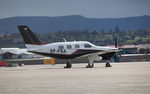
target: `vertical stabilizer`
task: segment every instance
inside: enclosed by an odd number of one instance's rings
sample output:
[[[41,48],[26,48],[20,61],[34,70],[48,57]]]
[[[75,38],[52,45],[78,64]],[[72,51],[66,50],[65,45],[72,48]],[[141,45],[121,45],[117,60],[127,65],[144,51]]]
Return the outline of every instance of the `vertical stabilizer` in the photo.
[[[19,25],[18,28],[22,36],[25,43],[25,44],[29,44],[38,45],[43,44],[36,36],[27,26],[23,25]]]

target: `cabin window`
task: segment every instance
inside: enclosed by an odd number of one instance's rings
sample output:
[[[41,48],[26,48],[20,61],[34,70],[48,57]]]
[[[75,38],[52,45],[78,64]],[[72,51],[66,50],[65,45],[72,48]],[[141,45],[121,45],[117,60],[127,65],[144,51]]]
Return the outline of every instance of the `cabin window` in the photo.
[[[79,48],[81,47],[77,44],[76,43],[75,48]]]
[[[87,43],[83,45],[85,46],[83,47],[87,48],[91,48],[92,46],[89,44]]]
[[[59,46],[59,49],[64,49],[64,46]]]
[[[73,47],[71,45],[67,45],[67,49],[71,49]]]

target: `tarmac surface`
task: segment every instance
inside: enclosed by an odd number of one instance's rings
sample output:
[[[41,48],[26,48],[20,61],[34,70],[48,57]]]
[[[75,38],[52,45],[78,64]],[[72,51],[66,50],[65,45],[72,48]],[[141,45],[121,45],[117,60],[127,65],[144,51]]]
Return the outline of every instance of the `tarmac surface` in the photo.
[[[70,69],[64,69],[65,64],[56,64],[55,66],[51,65],[26,65],[23,67],[0,67],[0,94],[150,94],[150,62],[133,62],[129,63],[125,62],[123,63],[111,63],[112,67],[106,68],[104,63],[96,63],[94,68],[86,68],[84,67],[88,64],[73,64],[73,67]]]

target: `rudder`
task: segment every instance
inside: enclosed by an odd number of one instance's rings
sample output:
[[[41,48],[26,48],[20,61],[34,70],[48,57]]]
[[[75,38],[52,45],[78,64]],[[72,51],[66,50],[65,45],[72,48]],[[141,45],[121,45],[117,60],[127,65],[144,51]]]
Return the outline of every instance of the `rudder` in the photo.
[[[36,45],[43,44],[36,36],[27,26],[23,25],[19,25],[18,28],[22,36],[25,43],[26,44],[35,44]]]

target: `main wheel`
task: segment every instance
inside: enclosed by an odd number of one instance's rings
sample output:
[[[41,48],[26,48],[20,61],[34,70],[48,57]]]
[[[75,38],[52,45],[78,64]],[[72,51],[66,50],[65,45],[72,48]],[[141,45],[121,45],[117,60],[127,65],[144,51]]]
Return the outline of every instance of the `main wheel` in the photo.
[[[85,67],[88,68],[93,68],[94,66],[94,64],[92,62],[90,65],[90,63]]]
[[[67,63],[65,67],[63,68],[71,68],[72,66],[72,64],[71,63]]]

